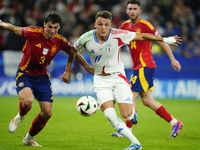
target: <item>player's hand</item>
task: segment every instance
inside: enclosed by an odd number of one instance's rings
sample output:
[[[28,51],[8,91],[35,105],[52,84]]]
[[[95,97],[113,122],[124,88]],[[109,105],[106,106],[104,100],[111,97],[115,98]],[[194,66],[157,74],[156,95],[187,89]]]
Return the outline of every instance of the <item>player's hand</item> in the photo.
[[[167,37],[168,38],[163,38],[163,42],[169,44],[173,46],[178,46],[178,44],[182,44],[179,42],[182,41],[181,37],[178,37],[176,34],[175,36]]]
[[[69,84],[70,82],[71,72],[67,71],[65,71],[62,76],[62,79],[64,82]]]
[[[169,44],[173,46],[179,46],[177,45],[182,43],[179,41],[182,41],[181,37],[180,37],[176,35],[172,37],[174,37],[175,38],[176,42],[176,43]]]
[[[175,59],[172,61],[171,60],[171,64],[175,71],[180,72],[181,68],[181,66],[179,62]]]

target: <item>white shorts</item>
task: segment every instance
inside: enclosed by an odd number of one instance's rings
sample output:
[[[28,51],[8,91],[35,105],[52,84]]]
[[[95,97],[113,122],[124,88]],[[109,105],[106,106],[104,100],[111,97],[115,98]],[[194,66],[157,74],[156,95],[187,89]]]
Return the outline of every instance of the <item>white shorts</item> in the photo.
[[[103,103],[104,103],[110,100],[114,100],[118,103],[128,103],[132,104],[132,96],[133,96],[128,80],[125,75],[121,73],[116,73],[118,74],[107,75],[109,76],[94,75],[94,84],[95,94],[97,98],[97,101],[100,107]]]

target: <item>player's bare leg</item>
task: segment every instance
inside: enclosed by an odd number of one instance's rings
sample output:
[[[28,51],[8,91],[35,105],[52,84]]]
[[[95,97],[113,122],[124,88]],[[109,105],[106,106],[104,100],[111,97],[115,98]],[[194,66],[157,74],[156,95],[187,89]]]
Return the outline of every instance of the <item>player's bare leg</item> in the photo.
[[[12,133],[18,128],[20,124],[23,120],[24,119],[26,114],[30,111],[31,107],[31,105],[33,102],[33,98],[31,89],[27,87],[24,88],[18,93],[20,98],[21,98],[21,100],[19,104],[19,112],[16,117],[12,119],[9,125],[8,129],[10,133]]]
[[[164,108],[162,104],[154,100],[152,96],[152,92],[148,90],[147,92],[141,92],[140,94],[142,101],[144,105],[150,108],[154,111],[155,111],[157,115],[158,115],[164,119],[168,122],[170,123],[172,130],[172,135],[171,133],[170,137],[176,137],[180,131],[183,126],[183,122],[180,121],[175,118]]]

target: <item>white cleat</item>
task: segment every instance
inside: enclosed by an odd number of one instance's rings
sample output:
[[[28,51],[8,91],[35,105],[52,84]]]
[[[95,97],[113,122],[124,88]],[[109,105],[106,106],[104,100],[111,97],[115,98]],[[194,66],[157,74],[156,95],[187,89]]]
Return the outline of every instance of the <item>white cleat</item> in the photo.
[[[9,122],[9,126],[8,129],[10,133],[13,133],[18,127],[25,117],[26,116],[21,117],[19,114],[19,112],[16,117],[12,119],[10,123]]]
[[[27,146],[33,146],[38,147],[42,147],[42,145],[39,145],[32,136],[28,135],[30,136],[26,135],[23,140],[23,144]],[[28,132],[28,134],[29,134],[29,133]]]

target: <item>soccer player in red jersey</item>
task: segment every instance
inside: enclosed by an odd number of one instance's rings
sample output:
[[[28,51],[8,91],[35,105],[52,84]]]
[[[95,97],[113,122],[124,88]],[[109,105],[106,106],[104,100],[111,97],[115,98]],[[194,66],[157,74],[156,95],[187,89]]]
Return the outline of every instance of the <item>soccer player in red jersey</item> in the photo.
[[[136,111],[137,110],[136,100],[139,94],[144,105],[152,109],[158,115],[164,119],[171,124],[172,129],[172,133],[169,137],[176,137],[181,128],[182,128],[183,124],[182,122],[176,119],[164,108],[162,104],[154,100],[152,96],[152,92],[154,87],[153,84],[153,77],[155,73],[156,64],[153,57],[151,52],[152,50],[151,46],[153,41],[132,41],[129,45],[131,55],[133,62],[133,73],[130,80],[130,85],[133,92],[133,97],[132,101]],[[148,33],[160,36],[154,27],[147,21],[139,17],[142,11],[141,12],[140,2],[137,0],[129,0],[127,3],[127,7],[126,12],[130,19],[126,21],[122,24],[121,29],[139,33]],[[157,42],[166,53],[170,59],[172,66],[175,70],[179,72],[181,70],[181,66],[178,61],[174,58],[173,54],[170,48],[166,43],[162,42]],[[131,132],[132,130],[132,122],[126,121],[127,128],[128,126]],[[112,136],[121,137],[120,133],[113,133]]]
[[[37,116],[33,121],[29,131],[23,139],[23,144],[31,146],[41,146],[34,140],[34,136],[38,134],[45,126],[48,121],[52,115],[53,94],[50,81],[47,72],[47,66],[58,52],[61,50],[65,51],[69,56],[66,68],[62,78],[67,83],[69,83],[70,73],[72,62],[74,58],[82,65],[84,66],[89,73],[94,74],[94,70],[85,60],[79,53],[72,53],[74,47],[67,41],[68,40],[57,33],[60,28],[62,19],[56,12],[53,12],[45,18],[44,27],[30,27],[32,26],[24,27],[18,27],[8,23],[0,21],[0,27],[15,33],[16,34],[25,37],[26,41],[23,47],[23,56],[20,63],[16,76],[16,90],[21,100],[19,104],[19,112],[15,118],[11,120],[8,130],[11,134],[16,130],[24,118],[26,114],[30,111],[33,100],[32,92],[39,104],[41,112]]]

